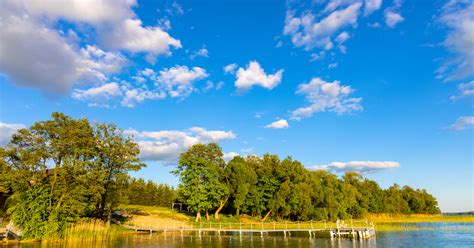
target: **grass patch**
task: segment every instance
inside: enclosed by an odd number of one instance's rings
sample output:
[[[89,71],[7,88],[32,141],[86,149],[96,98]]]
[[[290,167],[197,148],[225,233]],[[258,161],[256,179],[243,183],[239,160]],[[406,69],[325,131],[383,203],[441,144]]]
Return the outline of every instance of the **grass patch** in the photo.
[[[80,221],[73,224],[65,230],[63,241],[78,241],[76,240],[84,241],[93,241],[108,240],[116,237],[125,233],[130,232],[124,228],[117,225],[112,225],[104,222],[100,220],[88,220],[84,221]]]
[[[470,223],[474,222],[474,216],[455,216],[437,215],[415,214],[411,215],[393,214],[369,214],[367,218],[370,222],[376,223],[411,223],[434,222],[454,222],[458,223],[470,222]]]

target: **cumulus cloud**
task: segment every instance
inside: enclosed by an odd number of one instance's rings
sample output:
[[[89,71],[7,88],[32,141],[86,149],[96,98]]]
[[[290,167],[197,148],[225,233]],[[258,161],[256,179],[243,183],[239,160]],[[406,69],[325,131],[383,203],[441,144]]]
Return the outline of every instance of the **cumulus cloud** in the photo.
[[[229,73],[234,73],[238,65],[235,63],[231,63],[233,64],[230,64],[224,67],[223,69],[226,74]]]
[[[362,110],[361,102],[362,98],[351,98],[349,94],[353,93],[353,89],[349,86],[340,85],[340,81],[327,82],[318,77],[312,79],[308,84],[300,84],[296,93],[305,96],[306,100],[311,104],[309,106],[296,109],[292,113],[292,119],[299,119],[312,116],[314,113],[328,111],[342,114],[353,111],[358,111]]]
[[[288,121],[284,119],[279,119],[281,120],[278,120],[265,126],[265,128],[280,129],[288,128],[289,126]]]
[[[198,67],[194,67],[191,69],[186,66],[177,66],[165,69],[160,71],[155,84],[159,87],[163,89],[172,97],[179,97],[184,98],[188,96],[193,92],[194,88],[193,84],[194,82],[208,77],[205,69]]]
[[[159,26],[144,27],[141,20],[137,19],[127,19],[119,23],[117,28],[113,28],[109,31],[105,31],[111,27],[106,27],[105,29],[100,31],[100,39],[107,47],[111,48],[122,49],[133,52],[149,52],[153,54],[163,54],[170,55],[170,47],[178,48],[182,47],[180,41],[172,37]]]
[[[144,131],[140,132],[132,129],[124,131],[127,134],[133,136],[140,147],[140,158],[144,160],[160,162],[166,165],[176,165],[179,159],[179,155],[193,145],[200,143],[220,142],[233,139],[237,136],[232,131],[208,130],[198,127],[194,127],[184,131],[178,131],[174,130],[150,132]]]
[[[384,13],[385,18],[385,22],[387,26],[391,28],[395,27],[398,23],[401,23],[404,19],[404,17],[400,16],[402,15],[398,13],[390,10],[389,10]]]
[[[202,48],[194,52],[190,55],[190,59],[192,59],[192,60],[196,58],[197,57],[209,57],[209,52],[206,48]]]
[[[438,20],[442,25],[448,29],[447,36],[443,42],[443,45],[452,53],[451,57],[447,59],[437,71],[438,77],[448,81],[463,79],[474,76],[474,10],[474,3],[471,1],[449,1],[443,8],[440,16]]]
[[[179,40],[173,38],[158,26],[145,27],[133,11],[136,1],[132,0],[81,0],[61,1],[20,0],[16,1],[0,1],[0,31],[2,35],[0,46],[0,73],[4,74],[12,83],[23,86],[36,88],[48,93],[67,94],[74,86],[92,82],[104,83],[109,75],[119,72],[126,63],[125,57],[118,51],[104,51],[102,47],[135,52],[143,52],[155,55],[170,54],[170,48],[180,48],[181,44]],[[80,39],[85,36],[76,34],[85,30],[96,35],[93,39],[97,41],[100,46],[94,45],[87,45],[87,41]],[[57,24],[62,21],[72,23],[68,30]]]
[[[12,136],[12,135],[16,133],[18,129],[26,128],[26,126],[22,124],[12,124],[1,122],[0,123],[0,147],[3,146],[7,145],[9,143]]]
[[[247,66],[247,68],[243,68],[241,67],[237,70],[236,75],[237,78],[235,82],[235,87],[239,90],[244,91],[249,89],[257,85],[270,90],[277,86],[282,80],[283,69],[278,70],[273,74],[266,74],[257,61],[251,61]]]
[[[240,154],[236,152],[231,152],[227,153],[223,153],[225,154],[223,156],[224,160],[228,161],[233,159],[234,157],[239,156],[240,156]]]
[[[297,47],[305,47],[306,50],[310,50],[316,47],[328,50],[333,47],[332,36],[339,30],[344,27],[357,25],[357,21],[362,4],[361,2],[356,2],[351,4],[343,9],[339,9],[332,12],[318,21],[315,16],[310,12],[305,12],[300,16],[295,16],[295,11],[291,10],[287,11],[285,22],[285,26],[283,31],[284,35],[290,36],[293,44]]]
[[[457,88],[458,88],[459,94],[451,97],[452,100],[455,100],[463,98],[470,98],[474,97],[474,81],[469,81],[471,82],[464,83],[460,83]]]
[[[450,126],[450,128],[454,130],[459,131],[472,128],[474,127],[474,116],[460,116],[462,117],[458,117],[455,123]]]
[[[122,94],[121,90],[118,84],[116,83],[108,83],[101,86],[95,87],[90,88],[85,90],[75,89],[72,95],[73,98],[79,100],[89,100],[98,101],[107,100],[114,97],[121,96]]]
[[[382,2],[382,0],[365,0],[364,9],[364,15],[369,15],[375,11],[381,8]]]
[[[368,174],[377,172],[381,170],[399,168],[400,164],[398,162],[388,161],[351,161],[347,162],[333,162],[329,164],[325,165],[319,165],[307,167],[311,170],[325,170],[337,172],[348,172],[348,171],[361,173],[362,174]]]

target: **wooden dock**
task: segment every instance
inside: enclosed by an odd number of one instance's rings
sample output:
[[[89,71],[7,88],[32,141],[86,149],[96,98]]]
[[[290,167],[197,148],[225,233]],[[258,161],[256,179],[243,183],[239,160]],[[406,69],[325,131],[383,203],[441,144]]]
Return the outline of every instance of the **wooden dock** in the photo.
[[[375,229],[372,223],[365,222],[364,226],[360,222],[351,221],[347,224],[342,221],[331,222],[323,221],[316,222],[312,221],[310,222],[289,222],[251,223],[194,223],[168,226],[163,224],[159,225],[135,226],[129,224],[123,226],[129,229],[139,232],[147,232],[151,233],[155,232],[166,233],[168,232],[189,233],[195,234],[201,236],[202,234],[225,235],[258,235],[262,236],[276,235],[280,235],[285,237],[290,236],[307,236],[311,238],[316,237],[328,237],[332,239],[343,238],[357,239],[361,240],[366,239],[375,239]]]

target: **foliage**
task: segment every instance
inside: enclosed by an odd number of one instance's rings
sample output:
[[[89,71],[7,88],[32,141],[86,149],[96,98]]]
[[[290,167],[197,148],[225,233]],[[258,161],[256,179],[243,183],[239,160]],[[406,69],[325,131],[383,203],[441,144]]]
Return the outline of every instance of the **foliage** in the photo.
[[[180,199],[186,204],[191,211],[197,214],[197,221],[201,211],[221,210],[222,206],[218,200],[226,199],[225,213],[246,214],[253,217],[258,216],[264,221],[271,216],[277,220],[284,219],[298,221],[313,220],[329,220],[365,217],[369,213],[436,214],[440,212],[435,198],[424,190],[420,189],[413,189],[408,186],[401,187],[396,184],[384,190],[374,181],[368,179],[354,172],[348,172],[340,179],[334,174],[324,171],[308,171],[300,162],[289,157],[282,160],[276,155],[265,154],[263,157],[249,156],[245,158],[237,156],[226,164],[222,160],[222,152],[216,144],[203,145],[199,144],[192,147],[186,152],[181,155],[180,163],[175,174],[179,176],[181,181],[178,190]]]
[[[34,124],[29,129],[21,129],[14,135],[7,147],[0,149],[0,176],[2,189],[13,193],[8,202],[8,212],[12,215],[12,219],[16,225],[23,229],[24,237],[37,239],[58,236],[62,236],[67,226],[82,217],[92,217],[104,219],[110,219],[111,214],[121,200],[121,193],[128,178],[127,172],[137,170],[144,166],[137,158],[139,152],[138,145],[111,124],[99,124],[91,125],[87,119],[74,119],[61,113],[52,113],[52,120],[41,121]]]
[[[127,198],[126,203],[134,205],[153,206],[166,207],[170,208],[172,204],[176,199],[176,194],[175,190],[171,187],[165,184],[157,184],[150,180],[146,182],[142,179],[131,178],[131,180],[127,183],[126,188],[124,192]]]

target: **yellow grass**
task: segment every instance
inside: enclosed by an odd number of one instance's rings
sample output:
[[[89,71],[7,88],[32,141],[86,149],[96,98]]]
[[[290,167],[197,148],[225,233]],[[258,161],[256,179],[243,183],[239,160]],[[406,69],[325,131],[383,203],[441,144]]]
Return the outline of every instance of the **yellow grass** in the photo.
[[[88,220],[86,221],[81,221],[74,224],[67,228],[65,231],[63,240],[70,241],[80,240],[83,241],[91,241],[106,240],[111,239],[128,231],[122,228],[115,225],[111,225],[102,221],[98,220]]]
[[[411,215],[393,214],[369,214],[367,218],[370,222],[377,223],[410,223],[433,222],[474,222],[474,216],[450,216],[438,215],[416,214]]]

